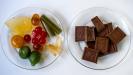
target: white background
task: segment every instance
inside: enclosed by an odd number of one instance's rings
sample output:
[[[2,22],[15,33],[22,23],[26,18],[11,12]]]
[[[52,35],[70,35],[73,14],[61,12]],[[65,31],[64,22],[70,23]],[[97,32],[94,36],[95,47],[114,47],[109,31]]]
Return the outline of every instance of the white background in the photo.
[[[61,19],[62,17],[67,32],[69,26],[71,25],[72,20],[76,14],[83,10],[87,8],[94,7],[106,7],[108,8],[117,10],[125,14],[132,23],[133,25],[133,0],[0,0],[0,27],[2,26],[6,18],[12,14],[14,12],[19,9],[26,7],[36,6],[43,7],[52,8],[57,14]],[[2,51],[1,46],[0,49],[0,75],[132,75],[133,73],[133,49],[130,50],[130,52],[125,60],[119,65],[111,69],[101,71],[93,70],[87,68],[83,66],[76,62],[72,56],[70,54],[66,44],[66,47],[64,47],[65,50],[58,59],[57,61],[50,66],[49,67],[38,70],[27,70],[19,68],[10,63],[6,58]],[[1,33],[0,36],[2,36]]]

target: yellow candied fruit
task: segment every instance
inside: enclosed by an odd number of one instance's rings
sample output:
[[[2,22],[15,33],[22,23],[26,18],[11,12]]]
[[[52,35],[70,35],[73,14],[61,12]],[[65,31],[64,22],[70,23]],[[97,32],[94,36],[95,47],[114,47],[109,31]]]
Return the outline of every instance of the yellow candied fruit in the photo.
[[[47,49],[54,55],[56,56],[57,54],[58,56],[61,50],[61,48],[62,40],[60,36],[57,36],[57,38],[55,44],[49,44],[47,45]]]
[[[15,34],[23,36],[23,35],[27,33],[31,33],[31,32],[33,28],[33,24],[31,22],[31,18],[30,17],[22,16],[20,17],[14,17],[10,19],[7,21],[6,20],[6,24],[10,30],[12,34]]]

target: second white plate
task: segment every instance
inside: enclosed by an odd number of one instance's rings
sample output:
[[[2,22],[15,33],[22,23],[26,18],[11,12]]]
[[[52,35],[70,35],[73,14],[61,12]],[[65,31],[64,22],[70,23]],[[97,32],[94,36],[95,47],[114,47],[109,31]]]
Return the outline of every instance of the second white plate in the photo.
[[[69,49],[72,55],[77,62],[86,67],[89,68],[97,70],[103,70],[111,68],[117,65],[122,62],[122,61],[126,56],[128,54],[131,42],[131,36],[130,31],[128,27],[128,25],[131,23],[125,18],[127,17],[125,17],[119,13],[109,9],[100,7],[94,7],[83,11],[77,15],[76,16],[73,21],[69,31],[68,34],[68,41],[67,39],[68,43]],[[126,37],[117,45],[118,49],[118,52],[108,55],[102,57],[98,59],[98,63],[97,64],[90,62],[82,60],[83,49],[85,45],[84,41],[79,43],[75,42],[75,26],[92,25],[91,21],[91,17],[92,18],[96,16],[98,16],[107,23],[110,22],[112,22],[114,27],[117,26],[118,26],[126,33]]]

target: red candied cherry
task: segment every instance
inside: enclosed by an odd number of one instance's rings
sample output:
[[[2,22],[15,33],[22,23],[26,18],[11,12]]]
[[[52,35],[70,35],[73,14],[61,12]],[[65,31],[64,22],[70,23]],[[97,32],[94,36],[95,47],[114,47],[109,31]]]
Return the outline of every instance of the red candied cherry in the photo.
[[[37,34],[35,38],[37,38],[39,41],[42,36],[39,34]]]
[[[24,37],[25,42],[30,42],[31,38],[32,37],[28,34],[27,33]]]
[[[42,30],[41,36],[44,38],[48,37],[47,36],[47,32],[43,31]]]
[[[33,38],[37,36],[37,33],[34,29],[32,32],[32,36]]]
[[[41,38],[39,42],[41,44],[45,44],[46,42],[46,38]]]
[[[42,28],[39,26],[35,28],[35,30],[37,33],[40,32],[38,33],[42,32]]]
[[[37,38],[33,38],[32,41],[33,44],[38,44],[39,43]]]
[[[43,47],[39,44],[34,44],[33,47],[35,50],[41,50],[42,48]]]

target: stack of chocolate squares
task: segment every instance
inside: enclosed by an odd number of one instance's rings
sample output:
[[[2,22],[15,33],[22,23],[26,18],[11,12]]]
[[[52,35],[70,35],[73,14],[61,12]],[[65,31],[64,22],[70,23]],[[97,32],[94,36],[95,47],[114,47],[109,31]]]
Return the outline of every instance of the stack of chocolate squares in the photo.
[[[117,44],[127,35],[118,27],[116,27],[113,29],[112,23],[103,24],[101,20],[97,17],[99,16],[95,16],[95,17],[91,19],[91,20],[94,25],[94,27],[84,26],[76,26],[75,31],[75,41],[77,42],[81,41],[85,41],[87,43],[87,47],[84,48],[84,52],[82,58],[84,60],[86,60],[92,62],[97,63],[98,57],[101,57],[112,53],[117,52]]]

